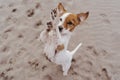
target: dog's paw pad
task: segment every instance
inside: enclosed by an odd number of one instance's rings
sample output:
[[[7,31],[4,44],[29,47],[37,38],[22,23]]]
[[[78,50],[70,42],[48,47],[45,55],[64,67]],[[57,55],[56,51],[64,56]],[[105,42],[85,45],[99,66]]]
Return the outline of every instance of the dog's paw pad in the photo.
[[[51,21],[47,22],[47,25],[48,29],[54,28],[53,27],[53,25]]]
[[[53,9],[51,12],[51,16],[52,20],[56,20],[55,19],[57,16],[57,8]]]

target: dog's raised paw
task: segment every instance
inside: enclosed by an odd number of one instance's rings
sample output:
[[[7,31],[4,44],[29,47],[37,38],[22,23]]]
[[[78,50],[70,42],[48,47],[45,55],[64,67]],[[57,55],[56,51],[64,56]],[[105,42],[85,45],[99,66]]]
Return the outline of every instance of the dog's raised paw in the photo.
[[[57,8],[53,9],[51,12],[51,16],[52,20],[56,20],[55,19],[57,16]]]
[[[48,29],[54,28],[53,27],[53,25],[51,21],[47,22],[47,25]]]

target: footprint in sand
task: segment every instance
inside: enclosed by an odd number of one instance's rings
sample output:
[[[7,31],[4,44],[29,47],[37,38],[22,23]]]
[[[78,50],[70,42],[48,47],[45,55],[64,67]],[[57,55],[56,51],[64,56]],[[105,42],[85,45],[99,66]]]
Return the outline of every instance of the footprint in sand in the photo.
[[[9,51],[9,47],[7,46],[2,46],[0,50],[2,52],[8,52]]]
[[[1,37],[2,38],[6,40],[7,38],[8,40],[8,34],[4,33],[0,35]]]
[[[105,13],[101,13],[100,16],[103,18],[102,21],[103,22],[106,24],[111,24],[110,20],[108,19],[106,14]]]
[[[40,69],[39,68],[39,63],[37,59],[34,60],[30,61],[28,61],[28,63],[29,65],[36,70]]]
[[[0,72],[0,78],[3,80],[13,80],[14,76],[8,76],[7,73],[2,72],[1,74]]]
[[[14,3],[11,3],[7,6],[9,7],[13,7],[14,5]]]
[[[36,8],[37,10],[40,6],[41,7],[40,3],[36,3],[35,9]]]
[[[43,80],[53,80],[51,76],[49,75],[45,75],[43,78]]]
[[[92,46],[87,46],[87,50],[91,50],[93,54],[93,55],[97,56],[101,56],[99,55],[104,56],[109,53],[105,50],[104,49],[97,51],[97,49],[96,49]]]
[[[10,29],[5,30],[4,33],[7,33],[12,31],[11,27]]]
[[[35,23],[34,28],[38,29],[41,24],[42,26],[42,22],[43,21],[39,20]]]
[[[101,52],[102,55],[104,56],[108,54],[108,52],[107,51],[103,49]]]
[[[0,6],[0,9],[4,8],[2,7],[4,6]]]
[[[101,13],[100,16],[102,17],[106,17],[108,16],[104,13]]]
[[[30,9],[28,10],[27,11],[27,15],[28,17],[32,17],[34,14],[34,9]]]
[[[42,67],[42,71],[43,71],[48,67],[45,65],[43,66]]]
[[[9,77],[8,72],[13,70],[13,68],[11,67],[9,68],[8,68],[5,70],[1,72],[0,73],[0,78],[2,78],[2,80],[13,80],[14,76],[10,76]]]
[[[21,48],[20,49],[17,53],[18,56],[22,55],[25,51],[26,53],[26,48],[23,47]]]
[[[14,64],[16,61],[16,59],[14,58],[10,58],[8,62],[10,64]]]
[[[99,56],[99,54],[96,49],[92,46],[87,46],[87,50],[91,50],[93,55],[98,56]]]
[[[16,12],[18,10],[15,8],[11,10],[13,11],[11,12]]]
[[[73,58],[72,61],[74,64],[76,61],[76,59]]]
[[[110,20],[108,19],[104,19],[103,22],[107,24],[111,24]]]
[[[4,32],[4,33],[8,33],[13,31],[14,28],[13,27],[9,27],[5,29]]]
[[[102,70],[102,74],[101,75],[104,80],[111,80],[111,78],[109,76],[106,68],[103,68]]]
[[[12,31],[13,31],[13,27],[8,27],[10,28],[6,28],[3,32],[4,33],[0,35],[3,39],[8,39],[8,33]]]
[[[18,38],[23,38],[24,37],[21,33],[20,35],[19,33]]]
[[[70,67],[70,72],[69,70],[70,74],[75,75],[80,75],[75,71],[73,66]]]
[[[14,69],[11,67],[5,70],[8,72],[12,70]]]
[[[75,71],[74,70],[71,66],[70,70],[70,74],[75,75],[80,75]]]

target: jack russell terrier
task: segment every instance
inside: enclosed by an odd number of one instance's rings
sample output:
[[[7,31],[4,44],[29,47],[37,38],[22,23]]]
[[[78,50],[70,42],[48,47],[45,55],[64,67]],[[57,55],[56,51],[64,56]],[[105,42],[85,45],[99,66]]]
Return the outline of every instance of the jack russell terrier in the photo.
[[[44,51],[47,57],[53,62],[57,64],[62,66],[63,74],[63,75],[67,75],[69,69],[70,69],[72,58],[74,54],[79,48],[82,44],[80,42],[79,44],[73,51],[69,51],[67,50],[69,41],[71,37],[72,32],[74,31],[75,27],[85,20],[86,20],[89,14],[89,12],[76,14],[71,13],[67,12],[67,11],[60,2],[57,7],[57,8],[54,9],[51,13],[52,18],[52,22],[47,23],[48,27],[43,31],[41,32],[40,36],[40,40],[45,43],[45,46]]]

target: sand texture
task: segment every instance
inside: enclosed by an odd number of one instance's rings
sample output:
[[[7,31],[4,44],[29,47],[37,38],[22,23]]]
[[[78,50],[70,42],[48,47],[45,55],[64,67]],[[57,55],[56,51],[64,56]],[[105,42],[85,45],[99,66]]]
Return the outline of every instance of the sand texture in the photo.
[[[120,80],[120,0],[0,0],[0,80]],[[38,41],[38,38],[41,31],[46,28],[46,24],[50,19],[50,13],[51,9],[56,7],[59,2],[62,2],[66,9],[71,12],[73,13],[77,13],[89,11],[91,13],[90,14],[87,20],[76,28],[72,35],[72,37],[69,44],[69,50],[71,50],[75,48],[79,42],[80,42],[84,43],[74,56],[73,59],[71,68],[68,73],[68,76],[64,77],[62,73],[63,73],[61,67],[55,64],[48,61],[43,54],[43,50],[44,46],[42,42]]]

